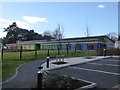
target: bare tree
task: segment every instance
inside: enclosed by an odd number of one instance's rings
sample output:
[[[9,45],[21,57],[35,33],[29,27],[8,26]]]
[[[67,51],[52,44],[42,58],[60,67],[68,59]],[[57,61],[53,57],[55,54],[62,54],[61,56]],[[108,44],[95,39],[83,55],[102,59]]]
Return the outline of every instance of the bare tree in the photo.
[[[56,39],[57,40],[59,40],[63,38],[64,36],[64,27],[62,25],[61,27],[59,23],[58,26],[53,32],[52,37]]]
[[[111,39],[115,41],[118,39],[118,35],[114,32],[111,32],[106,35]]]
[[[86,31],[84,32],[87,38],[90,36],[90,26],[89,28],[87,24],[86,29]]]
[[[88,48],[90,48],[89,43],[90,30],[90,25],[89,27],[87,22],[86,27],[86,28],[85,32],[84,32],[87,38],[88,42]],[[86,52],[87,59],[88,58],[90,58],[91,54],[88,52],[90,51]]]
[[[62,25],[61,27],[59,23],[58,26],[55,30],[52,35],[52,37],[59,41],[58,48],[58,56],[60,53],[60,45],[61,45],[60,41],[64,36],[64,27]]]
[[[47,30],[48,31],[44,31],[43,33],[43,36],[51,36],[51,32]]]

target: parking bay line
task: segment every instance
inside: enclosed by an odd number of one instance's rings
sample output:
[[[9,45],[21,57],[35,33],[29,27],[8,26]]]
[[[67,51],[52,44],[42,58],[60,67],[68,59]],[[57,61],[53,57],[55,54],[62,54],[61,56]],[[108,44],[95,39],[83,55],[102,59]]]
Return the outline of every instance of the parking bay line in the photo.
[[[94,72],[98,72],[108,74],[116,75],[120,75],[119,73],[105,72],[107,71],[96,70],[84,68],[73,67],[69,67],[67,68],[72,68],[81,70],[85,70]]]
[[[86,63],[88,64],[99,65],[103,65],[110,66],[114,66],[119,67],[120,65],[111,64],[107,64],[95,63]]]
[[[106,61],[120,61],[120,60],[103,60]]]

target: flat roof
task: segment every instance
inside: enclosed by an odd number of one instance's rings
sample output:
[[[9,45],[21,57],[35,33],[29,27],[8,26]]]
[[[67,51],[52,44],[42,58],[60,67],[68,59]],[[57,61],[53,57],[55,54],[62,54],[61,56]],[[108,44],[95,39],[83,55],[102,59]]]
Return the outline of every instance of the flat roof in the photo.
[[[19,44],[42,44],[53,43],[57,43],[62,42],[60,43],[71,42],[84,42],[85,40],[85,42],[89,40],[93,41],[104,40],[106,38],[107,38],[113,42],[114,44],[114,41],[110,39],[110,38],[105,35],[100,35],[102,36],[94,36],[86,37],[82,37],[68,38],[64,38],[59,40],[53,39],[49,40],[51,41],[43,40],[37,40],[25,41],[21,41],[16,43]]]

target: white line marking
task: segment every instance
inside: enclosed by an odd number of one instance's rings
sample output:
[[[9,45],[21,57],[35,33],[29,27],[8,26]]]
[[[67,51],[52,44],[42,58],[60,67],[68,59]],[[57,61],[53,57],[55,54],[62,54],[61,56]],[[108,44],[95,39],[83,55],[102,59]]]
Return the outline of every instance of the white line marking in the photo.
[[[106,61],[120,61],[120,60],[103,60]]]
[[[111,66],[115,66],[119,67],[120,65],[108,64],[104,64],[107,65]]]
[[[91,71],[103,73],[115,75],[120,75],[119,73],[105,72],[107,71],[96,70],[84,68],[72,67],[68,67],[71,68],[83,70]]]
[[[120,65],[110,64],[106,64],[94,63],[86,63],[89,64],[100,65],[112,66],[114,66],[119,67]]]

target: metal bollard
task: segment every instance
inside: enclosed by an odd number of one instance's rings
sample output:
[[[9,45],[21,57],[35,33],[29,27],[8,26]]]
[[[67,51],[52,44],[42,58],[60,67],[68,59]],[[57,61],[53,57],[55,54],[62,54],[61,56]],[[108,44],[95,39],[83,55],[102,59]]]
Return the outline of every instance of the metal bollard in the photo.
[[[104,49],[104,58],[106,55],[106,49]]]
[[[49,68],[49,56],[47,56],[47,68]]]
[[[44,67],[40,66],[38,68],[40,69],[37,74],[37,88],[39,88],[41,90],[42,88],[42,72],[43,74],[42,69]]]

